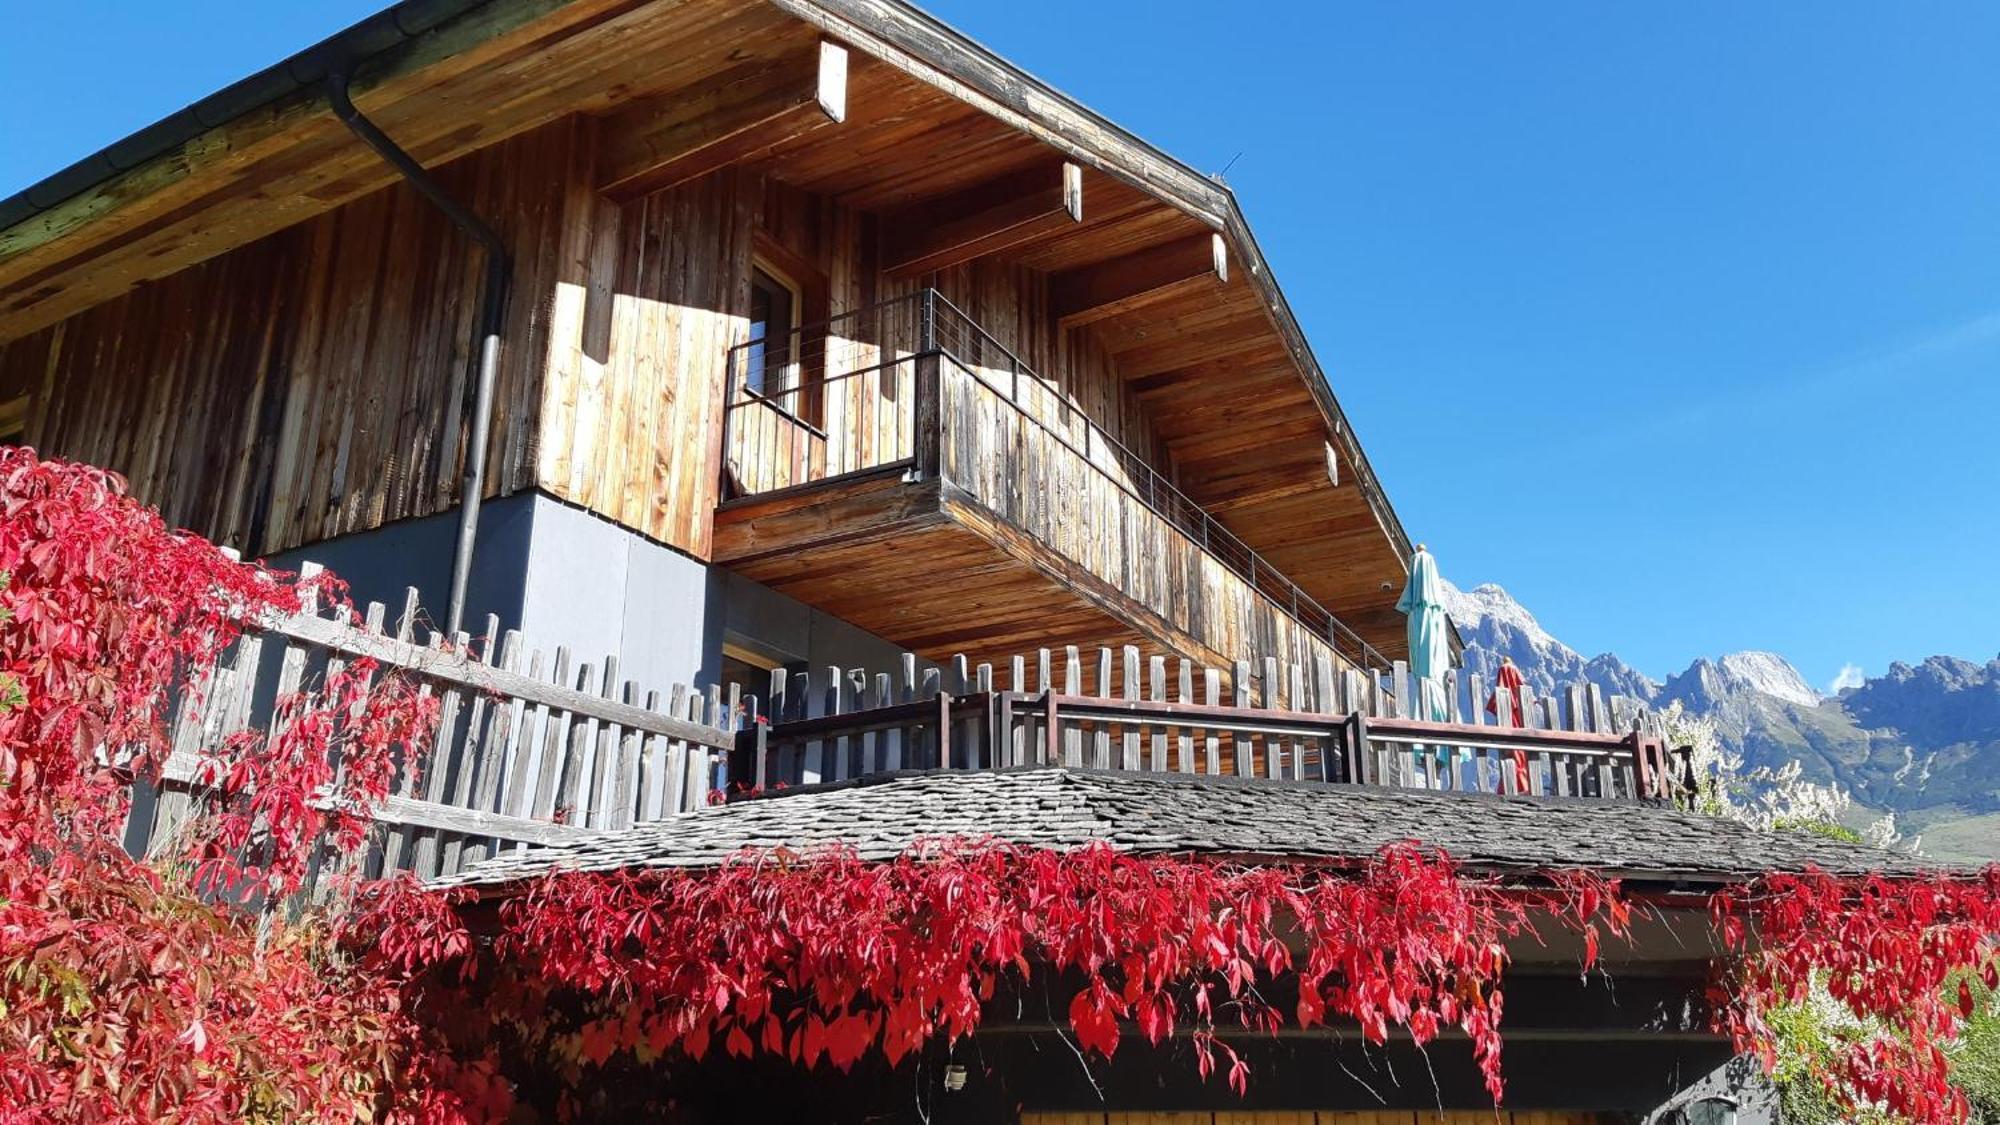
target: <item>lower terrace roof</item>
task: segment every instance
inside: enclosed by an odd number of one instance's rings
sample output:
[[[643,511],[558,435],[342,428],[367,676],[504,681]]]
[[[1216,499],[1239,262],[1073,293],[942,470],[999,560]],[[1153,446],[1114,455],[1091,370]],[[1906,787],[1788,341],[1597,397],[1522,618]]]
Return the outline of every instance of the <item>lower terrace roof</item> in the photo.
[[[1647,881],[1718,883],[1813,866],[1838,874],[1910,874],[1939,868],[1914,855],[1802,834],[1765,834],[1735,822],[1641,803],[1454,793],[1355,785],[1308,786],[1254,779],[1031,767],[996,771],[932,770],[879,774],[854,781],[789,789],[571,843],[510,853],[469,867],[443,883],[496,889],[558,869],[713,868],[744,849],[810,851],[844,845],[869,860],[889,860],[924,841],[959,836],[1068,851],[1101,841],[1133,854],[1206,854],[1245,859],[1320,861],[1364,857],[1405,840],[1443,850],[1472,869],[1498,872],[1585,868]]]

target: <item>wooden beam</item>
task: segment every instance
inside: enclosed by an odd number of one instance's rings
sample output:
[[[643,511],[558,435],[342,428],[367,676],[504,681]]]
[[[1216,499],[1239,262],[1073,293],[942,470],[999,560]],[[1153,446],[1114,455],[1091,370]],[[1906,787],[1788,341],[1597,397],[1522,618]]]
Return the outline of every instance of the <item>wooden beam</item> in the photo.
[[[1068,162],[1036,167],[996,179],[938,200],[927,201],[886,217],[881,224],[884,234],[883,270],[892,276],[909,278],[1020,246],[1074,226],[1082,221],[1082,168]]]
[[[823,40],[809,55],[757,61],[727,70],[695,87],[652,98],[607,118],[600,131],[601,143],[597,178],[600,189],[615,198],[630,198],[675,186],[804,134],[846,120],[848,57],[845,47]]]
[[[1228,282],[1228,259],[1224,237],[1212,232],[1154,246],[1101,263],[1055,274],[1050,281],[1051,309],[1065,328],[1089,324],[1190,293],[1207,291]]]

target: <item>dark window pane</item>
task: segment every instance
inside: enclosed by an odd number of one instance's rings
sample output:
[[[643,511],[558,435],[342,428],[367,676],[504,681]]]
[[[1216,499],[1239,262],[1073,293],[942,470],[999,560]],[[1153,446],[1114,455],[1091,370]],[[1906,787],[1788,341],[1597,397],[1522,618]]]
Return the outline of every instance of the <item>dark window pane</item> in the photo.
[[[757,343],[747,349],[749,386],[765,394],[780,394],[789,388],[790,341],[795,328],[792,292],[788,287],[762,270],[753,270],[750,338]]]

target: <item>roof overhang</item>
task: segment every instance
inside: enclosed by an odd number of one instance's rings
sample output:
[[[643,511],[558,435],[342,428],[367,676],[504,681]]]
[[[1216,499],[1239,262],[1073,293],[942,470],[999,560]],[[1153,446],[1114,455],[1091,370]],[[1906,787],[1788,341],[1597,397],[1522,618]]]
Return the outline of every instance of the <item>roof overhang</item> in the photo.
[[[1103,177],[1168,206],[1223,236],[1231,259],[1227,301],[1238,323],[1262,322],[1265,339],[1242,341],[1205,368],[1162,372],[1189,381],[1226,377],[1265,395],[1281,369],[1300,398],[1283,459],[1256,443],[1267,474],[1297,476],[1298,483],[1194,498],[1255,529],[1244,537],[1385,652],[1400,647],[1401,622],[1388,607],[1405,571],[1410,543],[1232,193],[928,15],[898,0],[704,0],[408,0],[0,202],[0,341],[24,336],[114,296],[386,186],[393,176],[327,112],[318,84],[331,68],[351,72],[355,102],[427,166],[436,166],[568,113],[601,114],[661,90],[647,86],[673,70],[653,63],[723,46],[732,61],[764,44],[822,32],[908,80],[933,88]],[[1224,459],[1242,452],[1208,439],[1197,418],[1182,434],[1193,455]],[[1205,322],[1183,316],[1177,305],[1164,327],[1199,334]],[[1128,336],[1163,327],[1139,317]]]

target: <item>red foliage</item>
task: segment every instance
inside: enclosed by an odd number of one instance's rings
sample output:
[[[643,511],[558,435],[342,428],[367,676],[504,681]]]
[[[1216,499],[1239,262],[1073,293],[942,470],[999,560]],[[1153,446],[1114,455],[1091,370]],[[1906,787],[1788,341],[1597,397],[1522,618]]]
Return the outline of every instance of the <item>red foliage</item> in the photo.
[[[417,1042],[396,976],[352,972],[313,925],[260,929],[257,915],[226,903],[268,903],[296,887],[322,833],[350,846],[360,840],[361,810],[387,790],[397,760],[415,758],[420,735],[433,721],[430,703],[362,663],[281,704],[277,736],[237,735],[198,765],[211,785],[188,824],[188,849],[141,864],[120,846],[132,779],[158,779],[167,752],[166,732],[177,695],[190,706],[215,662],[258,614],[295,611],[304,591],[293,577],[233,562],[204,540],[170,531],[111,474],[0,448],[0,699],[0,882],[0,1108],[0,1120],[149,1119],[169,1112],[190,1122],[374,1114],[399,1097],[412,1107],[433,1094],[392,1090],[401,1044]]]
[[[1155,1045],[1185,1028],[1207,1073],[1217,1049],[1228,1055],[1230,1083],[1241,1088],[1248,1068],[1212,1035],[1218,1020],[1274,1031],[1287,1017],[1261,1000],[1255,982],[1293,970],[1300,978],[1296,1023],[1308,1027],[1346,1016],[1378,1043],[1394,1023],[1424,1044],[1452,1025],[1471,1037],[1495,1099],[1501,1094],[1499,1019],[1505,938],[1525,932],[1527,905],[1519,895],[1462,875],[1448,858],[1409,846],[1393,848],[1350,870],[1282,866],[1244,867],[1190,858],[1137,858],[1100,846],[1067,853],[990,843],[944,842],[888,862],[866,863],[850,853],[746,855],[708,872],[562,873],[540,880],[502,906],[494,959],[526,986],[510,1000],[523,1012],[542,1012],[553,989],[601,1002],[553,1051],[599,1064],[616,1052],[777,1052],[807,1066],[824,1060],[843,1070],[875,1048],[893,1064],[938,1034],[954,1041],[972,1032],[1002,979],[1020,983],[1036,968],[1079,982],[1066,1008],[1079,1048],[1107,1058],[1117,1050],[1127,1021]],[[1305,957],[1297,962],[1286,938],[1304,939]],[[1602,899],[1604,884],[1576,877]]]
[[[535,883],[499,910],[497,934],[476,942],[456,897],[402,879],[359,886],[338,924],[279,922],[268,907],[298,886],[320,840],[349,852],[363,842],[368,809],[436,723],[432,700],[363,660],[279,705],[272,735],[236,734],[200,763],[207,788],[179,851],[139,863],[119,845],[131,780],[159,776],[173,701],[193,696],[251,619],[297,608],[303,591],[294,577],[230,561],[207,542],[168,530],[110,474],[0,449],[0,1116],[0,1122],[153,1118],[170,1106],[180,1120],[339,1118],[475,1121],[503,1118],[514,1096],[493,1032],[498,1027],[576,1070],[612,1060],[764,1053],[846,1069],[872,1050],[892,1061],[977,1028],[985,1001],[1035,972],[1070,989],[1059,1001],[1080,1051],[1110,1057],[1132,1027],[1151,1044],[1187,1034],[1201,1069],[1245,1090],[1249,1067],[1215,1032],[1223,1024],[1258,1030],[1351,1018],[1375,1042],[1400,1025],[1422,1044],[1452,1026],[1465,1032],[1497,1101],[1505,944],[1543,910],[1583,933],[1587,969],[1603,932],[1624,937],[1632,911],[1616,884],[1586,873],[1556,873],[1534,893],[1463,875],[1448,857],[1403,845],[1343,869],[1126,856],[1102,846],[1066,853],[960,840],[880,863],[847,853],[747,855],[709,872],[560,873]],[[1774,876],[1714,898],[1715,923],[1739,961],[1732,986],[1718,993],[1721,1025],[1752,1051],[1770,1038],[1761,1016],[1824,971],[1836,998],[1898,1033],[1857,1047],[1830,1081],[1921,1121],[1963,1117],[1937,1048],[1960,1024],[1938,985],[1967,965],[1992,975],[2000,914],[2000,869],[1973,881]],[[1277,1011],[1256,985],[1282,973],[1297,977],[1296,1007]]]
[[[1714,996],[1719,1025],[1731,1034],[1739,1049],[1757,1053],[1767,1067],[1775,1062],[1765,1015],[1777,1005],[1804,1001],[1816,975],[1824,978],[1828,993],[1857,1017],[1878,1020],[1893,1032],[1856,1041],[1838,1052],[1836,1071],[1819,1076],[1847,1106],[1878,1105],[1912,1121],[1963,1121],[1969,1112],[1964,1094],[1948,1082],[1949,1065],[1939,1045],[1956,1037],[1972,1007],[1969,989],[1948,997],[1944,986],[1955,972],[1979,971],[1989,988],[2000,982],[2000,865],[1975,878],[1838,878],[1821,871],[1769,875],[1751,887],[1716,894],[1710,902],[1714,923],[1728,949],[1740,952],[1731,974],[1717,984]]]

